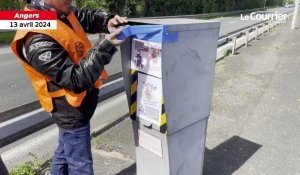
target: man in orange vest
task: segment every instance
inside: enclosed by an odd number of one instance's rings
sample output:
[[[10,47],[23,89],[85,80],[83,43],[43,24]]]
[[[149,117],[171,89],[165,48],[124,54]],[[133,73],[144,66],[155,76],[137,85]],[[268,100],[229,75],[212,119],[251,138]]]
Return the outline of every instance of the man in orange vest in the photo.
[[[92,11],[87,10],[83,11],[71,6],[71,0],[32,0],[27,2],[26,11],[40,10],[45,11],[56,11],[58,15],[57,26],[57,30],[18,30],[11,46],[13,51],[19,59],[26,73],[32,82],[33,86],[41,105],[46,111],[50,113],[59,128],[59,137],[58,146],[52,160],[51,171],[51,175],[93,175],[93,163],[91,151],[90,134],[90,126],[89,122],[96,108],[98,95],[101,84],[101,78],[107,78],[104,66],[110,63],[112,57],[117,50],[116,46],[124,42],[116,39],[121,30],[114,30],[115,26],[122,24],[127,23],[126,18],[115,15],[108,15],[98,10]],[[86,36],[86,33],[111,32],[100,39],[92,47]]]

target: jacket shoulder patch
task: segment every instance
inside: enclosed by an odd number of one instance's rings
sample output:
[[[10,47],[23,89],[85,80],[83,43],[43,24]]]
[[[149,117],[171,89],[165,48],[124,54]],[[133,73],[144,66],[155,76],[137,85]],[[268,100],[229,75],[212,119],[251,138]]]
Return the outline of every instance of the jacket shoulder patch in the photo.
[[[51,60],[52,52],[50,51],[48,51],[42,54],[38,57],[41,61],[50,61]]]

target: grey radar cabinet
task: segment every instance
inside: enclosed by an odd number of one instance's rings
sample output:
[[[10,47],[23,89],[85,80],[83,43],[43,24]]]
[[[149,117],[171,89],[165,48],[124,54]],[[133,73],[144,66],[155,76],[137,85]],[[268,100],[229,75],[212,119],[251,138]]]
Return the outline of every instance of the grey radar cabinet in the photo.
[[[175,19],[144,19],[130,20],[130,26],[124,27],[122,33],[117,37],[120,39],[128,38],[121,47],[122,68],[124,83],[128,101],[130,114],[134,133],[136,152],[137,175],[202,175],[205,149],[205,143],[207,123],[210,112],[218,37],[220,27],[220,23],[202,20],[173,18]]]

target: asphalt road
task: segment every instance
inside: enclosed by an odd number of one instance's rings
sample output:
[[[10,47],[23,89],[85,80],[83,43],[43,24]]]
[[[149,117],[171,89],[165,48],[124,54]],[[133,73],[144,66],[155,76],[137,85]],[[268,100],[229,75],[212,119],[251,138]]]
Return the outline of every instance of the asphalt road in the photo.
[[[0,46],[0,93],[1,98],[0,103],[0,113],[7,110],[12,109],[37,100],[37,99],[30,82],[22,69],[20,64],[17,59],[6,46]],[[216,20],[221,21],[220,37],[225,36],[237,30],[254,24],[260,21],[242,21],[239,16],[237,17],[220,18]],[[117,73],[121,71],[121,62],[119,52],[118,52],[113,59],[111,64],[107,66],[107,70],[110,75]],[[271,9],[270,11],[281,13],[285,13],[292,10],[292,8],[277,8],[275,9]],[[97,36],[93,35],[91,39],[96,39]]]

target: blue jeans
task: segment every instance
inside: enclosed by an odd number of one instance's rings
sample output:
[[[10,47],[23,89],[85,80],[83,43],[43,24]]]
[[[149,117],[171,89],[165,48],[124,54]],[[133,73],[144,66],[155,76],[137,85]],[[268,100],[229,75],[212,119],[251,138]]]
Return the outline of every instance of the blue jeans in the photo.
[[[59,128],[59,137],[58,146],[56,150],[52,160],[51,171],[51,175],[93,175],[93,162],[91,150],[90,131],[90,124],[84,126],[77,129],[72,130],[68,130]]]

